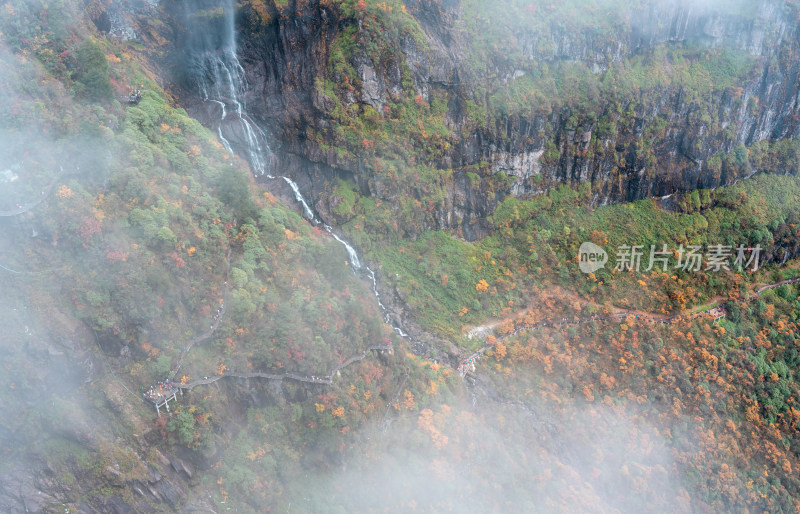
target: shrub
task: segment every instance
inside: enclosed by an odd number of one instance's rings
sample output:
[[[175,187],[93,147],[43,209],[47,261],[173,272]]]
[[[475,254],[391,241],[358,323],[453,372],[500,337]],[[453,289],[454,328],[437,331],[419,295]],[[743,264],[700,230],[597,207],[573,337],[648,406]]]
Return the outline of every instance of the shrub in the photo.
[[[83,97],[91,101],[103,101],[110,100],[113,96],[113,90],[109,78],[109,66],[103,51],[99,45],[93,41],[89,40],[76,51],[77,68],[75,74],[76,82],[73,89],[77,97]]]

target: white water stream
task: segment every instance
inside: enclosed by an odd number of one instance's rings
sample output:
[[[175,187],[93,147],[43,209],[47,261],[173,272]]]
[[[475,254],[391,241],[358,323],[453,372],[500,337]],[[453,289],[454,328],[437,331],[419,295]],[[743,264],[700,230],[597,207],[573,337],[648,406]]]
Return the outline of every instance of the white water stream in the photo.
[[[217,129],[218,135],[227,152],[234,153],[233,147],[223,133],[223,127],[229,126],[231,122],[225,120],[231,115],[235,116],[242,130],[246,154],[255,175],[273,179],[267,164],[270,151],[265,132],[247,116],[244,94],[248,88],[244,70],[237,57],[234,24],[235,5],[232,0],[228,0],[224,9],[226,28],[223,49],[206,48],[192,59],[192,69],[200,92],[204,100],[221,106],[221,114]],[[370,278],[374,294],[382,311],[384,320],[400,337],[409,338],[408,334],[392,323],[387,309],[381,300],[377,287],[377,279],[374,271],[361,263],[358,254],[352,245],[335,233],[332,227],[322,222],[305,199],[296,183],[288,176],[280,176],[291,188],[297,201],[302,207],[304,217],[316,225],[320,225],[337,241],[345,247],[353,273],[363,272]],[[228,107],[233,107],[230,113]]]

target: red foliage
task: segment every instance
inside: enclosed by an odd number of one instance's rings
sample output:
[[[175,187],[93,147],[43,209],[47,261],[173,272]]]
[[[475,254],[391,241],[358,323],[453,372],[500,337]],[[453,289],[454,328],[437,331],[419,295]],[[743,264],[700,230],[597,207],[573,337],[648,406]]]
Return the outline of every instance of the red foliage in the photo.
[[[305,358],[306,354],[305,352],[301,351],[299,346],[295,346],[291,349],[286,349],[288,358],[294,361],[299,363]]]
[[[102,223],[96,219],[85,215],[82,219],[82,223],[79,229],[79,234],[83,242],[83,246],[87,246],[94,235],[101,232],[102,228]]]
[[[167,437],[166,431],[167,421],[165,416],[159,415],[156,420],[155,425],[163,439]]]
[[[114,263],[122,261],[126,261],[129,255],[121,250],[108,250],[106,257],[110,262]]]
[[[171,253],[169,256],[173,261],[177,268],[184,268],[185,266],[185,262],[182,258],[178,256],[176,252]]]
[[[383,370],[379,367],[371,363],[366,363],[364,366],[364,372],[363,376],[365,384],[370,385],[374,381],[379,380],[383,375]]]

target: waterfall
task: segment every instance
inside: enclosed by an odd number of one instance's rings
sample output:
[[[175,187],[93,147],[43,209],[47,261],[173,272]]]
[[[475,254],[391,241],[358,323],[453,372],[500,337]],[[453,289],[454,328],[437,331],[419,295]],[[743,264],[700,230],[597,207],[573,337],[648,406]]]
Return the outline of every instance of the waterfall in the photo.
[[[295,195],[296,200],[302,205],[305,217],[311,222],[317,225],[322,224],[323,228],[337,241],[344,246],[348,254],[350,265],[354,272],[361,270],[371,279],[373,293],[383,314],[384,322],[391,327],[401,337],[408,339],[410,336],[399,327],[393,324],[387,308],[381,301],[380,294],[377,288],[377,281],[375,272],[367,266],[362,265],[355,249],[345,240],[336,234],[331,226],[322,222],[315,214],[301,193],[298,186],[293,180],[285,176],[280,177],[290,186]]]
[[[233,0],[225,0],[222,9],[222,25],[218,23],[219,16],[211,16],[219,7],[216,0],[186,0],[184,6],[195,29],[191,31],[189,45],[189,72],[199,93],[204,101],[218,104],[222,110],[217,125],[217,133],[226,151],[234,154],[236,149],[225,135],[225,129],[232,123],[238,123],[244,137],[240,139],[244,143],[237,149],[245,154],[255,175],[275,178],[269,171],[267,164],[271,153],[265,133],[248,115],[245,100],[245,94],[249,88],[244,69],[238,61],[235,28],[235,5]],[[392,323],[388,310],[381,300],[374,271],[361,263],[358,254],[351,244],[335,233],[332,227],[322,222],[305,199],[296,183],[288,176],[280,176],[291,188],[297,201],[302,207],[304,217],[316,225],[320,225],[338,242],[343,245],[348,255],[350,266],[354,273],[362,272],[370,278],[374,295],[383,314],[383,319],[399,336],[408,339],[408,334]],[[232,121],[227,119],[232,116],[236,118]],[[207,20],[201,23],[198,19]]]
[[[280,177],[290,186],[295,195],[297,201],[303,208],[304,215],[308,220],[316,225],[322,225],[325,230],[338,242],[344,246],[348,255],[350,265],[354,272],[362,270],[371,280],[373,293],[377,301],[383,315],[384,322],[388,325],[401,337],[406,339],[410,339],[409,335],[398,326],[393,324],[387,308],[382,302],[377,286],[377,281],[375,272],[367,266],[362,265],[356,250],[345,240],[336,234],[331,226],[322,222],[315,214],[301,193],[298,186],[293,180],[285,176]]]
[[[317,221],[315,216],[313,212],[299,190],[299,188],[295,182],[289,178],[285,176],[281,177],[289,184],[295,195],[296,200],[302,205],[304,212],[304,216],[308,219],[312,221]]]
[[[331,227],[327,225],[324,225],[324,228],[340,243],[344,246],[348,254],[353,269],[357,270],[361,268],[361,264],[359,260],[358,256],[354,248],[348,243],[333,232]],[[369,268],[365,268],[371,273],[374,274]]]
[[[220,123],[218,126],[218,134],[221,141],[224,147],[229,153],[233,153],[232,147],[229,142],[224,136],[221,129],[221,122],[224,121],[227,116],[226,110],[224,102],[217,100],[210,100],[217,103],[218,103],[222,109],[222,113]]]
[[[322,223],[320,219],[316,216],[301,193],[298,186],[293,180],[285,176],[280,177],[290,186],[295,195],[295,199],[302,205],[305,217],[310,221],[317,225],[322,224],[324,229],[337,241],[344,246],[348,254],[350,263],[354,270],[358,270],[362,267],[356,251],[348,242],[338,236],[329,225]],[[366,268],[371,274],[372,271]]]
[[[246,115],[245,94],[249,88],[244,69],[238,59],[234,26],[235,6],[233,0],[226,0],[221,8],[214,1],[201,0],[190,3],[184,3],[187,21],[195,29],[190,31],[188,45],[188,71],[191,80],[204,100],[219,105],[222,111],[217,127],[217,133],[226,150],[232,153],[234,149],[231,143],[230,131],[241,130],[243,143],[240,150],[245,153],[256,176],[266,175],[268,169],[266,157],[270,150],[265,133]],[[235,119],[226,122],[229,110],[235,113]]]

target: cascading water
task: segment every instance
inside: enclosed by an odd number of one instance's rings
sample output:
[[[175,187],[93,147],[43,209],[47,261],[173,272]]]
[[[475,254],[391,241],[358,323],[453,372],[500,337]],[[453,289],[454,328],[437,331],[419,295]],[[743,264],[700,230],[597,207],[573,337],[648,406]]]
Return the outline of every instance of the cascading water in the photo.
[[[356,250],[345,240],[338,236],[333,230],[331,226],[322,222],[314,213],[301,193],[297,184],[288,177],[282,176],[283,180],[287,182],[293,191],[296,199],[303,207],[304,215],[309,221],[317,225],[321,225],[333,238],[344,246],[348,254],[350,264],[354,272],[361,270],[369,277],[372,283],[373,292],[384,315],[384,322],[393,328],[396,333],[402,337],[409,338],[408,334],[399,327],[393,324],[386,307],[381,301],[380,294],[377,288],[377,281],[375,273],[372,269],[367,266],[362,266]]]
[[[193,23],[192,27],[199,27],[190,33],[189,50],[189,71],[197,89],[204,101],[218,104],[221,108],[217,131],[220,141],[228,152],[234,153],[237,145],[231,143],[231,139],[244,142],[239,149],[246,155],[255,175],[273,178],[267,165],[270,151],[265,132],[247,116],[244,97],[248,87],[244,70],[237,57],[235,30],[235,5],[233,0],[224,0],[221,10],[217,0],[188,0],[184,5],[188,19],[194,21],[198,19],[217,20],[207,27],[205,23]],[[393,323],[387,309],[380,299],[375,272],[362,264],[355,249],[349,243],[334,232],[332,227],[322,222],[312,209],[300,191],[298,186],[290,177],[280,176],[294,192],[295,198],[302,207],[304,216],[313,224],[320,225],[337,241],[343,245],[347,252],[350,265],[354,272],[363,272],[370,278],[374,294],[383,313],[384,320],[400,337],[409,338],[408,334]],[[223,134],[227,131],[230,135],[238,127],[242,137],[229,139]]]
[[[295,195],[296,200],[302,205],[304,212],[304,216],[308,219],[312,221],[316,221],[315,216],[299,190],[299,188],[295,182],[289,178],[284,176],[283,179],[289,184]]]
[[[301,193],[297,184],[288,177],[282,176],[281,178],[286,181],[294,192],[296,200],[302,205],[305,217],[311,222],[317,225],[321,224],[326,231],[337,241],[343,245],[348,253],[350,265],[355,272],[362,270],[370,279],[372,283],[373,292],[384,315],[384,322],[393,328],[396,333],[402,337],[409,338],[408,334],[399,327],[393,324],[386,307],[381,301],[380,294],[377,288],[377,281],[375,273],[372,269],[367,266],[362,266],[356,250],[345,240],[338,236],[333,230],[331,226],[322,222],[314,213]]]
[[[187,46],[189,56],[188,73],[203,100],[220,105],[221,114],[217,129],[220,140],[228,152],[234,151],[231,141],[242,141],[241,150],[245,153],[253,169],[254,174],[259,176],[267,174],[267,165],[266,156],[269,151],[266,135],[247,115],[244,95],[248,88],[244,70],[237,58],[234,21],[235,6],[232,0],[225,1],[221,7],[215,2],[201,1],[184,4],[187,18],[196,29],[190,32]],[[240,136],[235,138],[224,136],[226,132],[230,134],[239,132]],[[229,119],[229,110],[236,114]]]
[[[218,126],[218,134],[222,143],[225,148],[229,153],[233,153],[232,147],[229,142],[224,136],[222,132],[222,128],[221,122]],[[210,100],[219,104],[221,108],[222,112],[221,120],[224,121],[227,116],[226,110],[224,102],[217,100]]]

